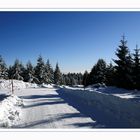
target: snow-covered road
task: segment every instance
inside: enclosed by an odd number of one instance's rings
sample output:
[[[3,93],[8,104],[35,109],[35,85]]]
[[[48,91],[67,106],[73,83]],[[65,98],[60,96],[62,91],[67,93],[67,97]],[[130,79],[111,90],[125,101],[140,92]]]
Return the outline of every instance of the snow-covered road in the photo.
[[[77,109],[70,105],[58,94],[56,89],[38,88],[34,89],[33,88],[29,89],[25,89],[21,90],[16,93],[19,97],[23,98],[24,104],[25,105],[22,110],[22,115],[21,120],[20,120],[18,125],[14,126],[16,128],[89,128],[94,127],[94,126],[96,122],[89,117],[84,114],[80,113]]]

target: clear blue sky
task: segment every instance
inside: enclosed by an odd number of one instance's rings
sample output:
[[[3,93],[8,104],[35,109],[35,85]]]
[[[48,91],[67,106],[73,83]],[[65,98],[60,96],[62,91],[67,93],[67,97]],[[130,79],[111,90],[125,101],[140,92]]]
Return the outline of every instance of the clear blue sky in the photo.
[[[57,61],[58,62],[63,72],[82,72],[86,70],[90,70],[99,58],[103,58],[109,63],[115,56],[115,51],[118,45],[120,40],[123,33],[125,33],[128,43],[130,50],[134,49],[136,44],[140,45],[140,12],[0,12],[0,53],[3,57],[8,65],[13,64],[16,57],[24,63],[25,63],[29,60],[35,64],[37,58],[40,54],[46,59],[48,58],[54,67]]]

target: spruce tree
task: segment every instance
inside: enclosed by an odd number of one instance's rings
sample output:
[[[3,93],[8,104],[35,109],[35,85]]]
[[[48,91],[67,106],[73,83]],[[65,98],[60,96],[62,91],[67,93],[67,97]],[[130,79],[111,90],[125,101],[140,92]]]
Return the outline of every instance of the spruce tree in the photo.
[[[69,74],[63,74],[63,78],[65,82],[66,85],[71,85],[71,80],[70,82]]]
[[[86,70],[83,76],[83,80],[82,83],[84,86],[85,87],[88,85],[89,81],[88,82],[89,78],[89,75],[87,71]]]
[[[112,64],[111,62],[108,66],[107,64],[106,71],[106,75],[105,73],[106,77],[105,84],[108,86],[114,86],[115,84],[115,69],[113,65]]]
[[[121,41],[120,41],[121,43],[118,48],[116,52],[116,54],[118,58],[119,59],[113,61],[116,63],[115,69],[116,67],[116,83],[118,87],[128,88],[132,88],[133,86],[132,70],[132,66],[133,66],[132,62],[132,58],[128,48],[126,44],[127,44],[127,41],[125,40],[125,36],[123,36]]]
[[[46,64],[45,67],[46,77],[46,81],[49,85],[50,84],[54,83],[54,74],[53,69],[49,61],[49,59],[48,59]]]
[[[89,80],[89,84],[104,83],[106,79],[105,75],[106,71],[106,63],[103,59],[99,59],[98,61],[93,67],[90,73],[89,77],[90,79]]]
[[[57,62],[56,67],[54,73],[54,82],[56,85],[60,85],[62,82],[62,75],[60,69],[58,65],[58,64]]]
[[[82,85],[83,79],[83,74],[81,73],[77,73],[76,75],[77,79],[76,77],[77,81],[78,86],[79,85]]]
[[[68,85],[66,83],[66,79],[65,74],[62,74],[62,85]]]
[[[10,65],[8,69],[8,78],[11,79],[13,78],[13,67]]]
[[[20,65],[21,73],[22,78],[23,76],[23,81],[25,81],[26,73],[26,69],[24,65],[23,65],[21,61]]]
[[[20,80],[24,80],[22,76],[22,71],[23,73],[22,68],[22,64],[18,61],[20,60],[16,59],[14,65],[12,67],[12,74],[11,78],[13,79]]]
[[[8,77],[8,70],[6,66],[6,64],[1,55],[0,56],[0,79],[7,79]]]
[[[40,55],[37,60],[37,64],[35,68],[35,77],[37,78],[38,84],[46,83],[46,77],[45,68],[45,64],[43,59],[41,55]]]
[[[139,50],[137,45],[136,44],[136,49],[134,49],[135,53],[133,55],[134,57],[133,62],[134,60],[133,71],[133,77],[134,83],[133,81],[134,85],[135,90],[136,89],[140,89],[140,52],[139,54],[140,48]]]
[[[35,71],[33,66],[31,62],[29,60],[28,63],[26,65],[26,70],[25,75],[26,73],[25,77],[25,81],[27,82],[34,83],[32,82],[37,82],[36,78],[35,77]]]

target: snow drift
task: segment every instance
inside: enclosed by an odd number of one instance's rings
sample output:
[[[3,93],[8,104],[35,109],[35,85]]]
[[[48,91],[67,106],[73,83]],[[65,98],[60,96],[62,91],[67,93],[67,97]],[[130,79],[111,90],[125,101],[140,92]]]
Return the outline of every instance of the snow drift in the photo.
[[[14,95],[12,95],[3,100],[0,104],[0,127],[10,127],[18,123],[18,122],[20,118],[21,113],[20,106],[24,105],[23,104],[23,103],[22,99],[21,99]]]
[[[91,107],[92,108],[96,109],[97,112],[101,112],[101,114],[105,114],[105,121],[111,121],[115,124],[114,127],[117,123],[118,126],[125,128],[139,128],[140,126],[140,103],[133,102],[125,99],[120,98],[115,96],[97,92],[95,91],[74,90],[65,88],[61,88],[60,91],[62,91],[61,93],[72,96],[78,100],[79,100],[84,104]]]
[[[12,126],[17,124],[20,118],[21,112],[21,110],[20,109],[23,104],[23,100],[19,98],[15,95],[12,95],[12,81],[10,80],[5,80],[1,79],[0,82],[0,127],[12,127]],[[18,90],[27,88],[32,87],[37,87],[37,84],[34,84],[25,82],[18,80],[13,80],[13,84],[14,92]]]
[[[37,84],[26,82],[24,82],[20,80],[13,80],[13,86],[14,90],[18,90],[32,87],[34,88],[38,87]],[[4,92],[9,93],[10,93],[12,89],[12,80],[6,80],[0,79],[0,92],[6,91]]]

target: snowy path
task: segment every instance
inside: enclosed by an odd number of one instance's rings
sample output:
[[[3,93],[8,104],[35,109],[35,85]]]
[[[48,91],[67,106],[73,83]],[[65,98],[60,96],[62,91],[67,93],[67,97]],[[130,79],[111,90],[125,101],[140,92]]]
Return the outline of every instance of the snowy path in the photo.
[[[18,96],[23,98],[24,100],[25,106],[22,110],[23,112],[21,120],[18,126],[13,126],[16,128],[89,128],[94,127],[95,123],[91,118],[81,113],[75,108],[74,107],[69,105],[57,92],[55,89],[51,89],[42,88],[38,89],[25,89],[18,92],[20,93],[17,93]]]

